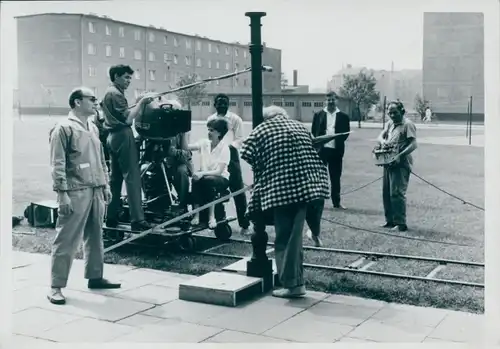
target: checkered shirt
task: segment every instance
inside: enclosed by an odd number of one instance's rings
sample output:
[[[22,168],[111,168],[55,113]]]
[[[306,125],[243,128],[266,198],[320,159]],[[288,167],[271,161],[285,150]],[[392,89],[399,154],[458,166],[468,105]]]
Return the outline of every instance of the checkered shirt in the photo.
[[[312,144],[312,136],[302,123],[279,115],[263,122],[253,130],[247,139],[243,141],[241,151],[241,158],[247,162],[252,168],[254,176],[254,184],[251,198],[248,207],[248,211],[251,215],[284,205],[302,202],[309,202],[316,199],[329,197],[329,186],[327,170]]]

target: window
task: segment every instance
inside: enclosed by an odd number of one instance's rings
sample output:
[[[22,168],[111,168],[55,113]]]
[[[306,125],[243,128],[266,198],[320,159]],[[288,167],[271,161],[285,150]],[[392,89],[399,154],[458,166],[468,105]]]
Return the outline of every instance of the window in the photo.
[[[142,58],[142,52],[139,50],[135,50],[134,53],[134,59],[137,60],[141,60]]]
[[[295,103],[293,102],[287,101],[289,102],[285,102],[285,107],[294,107],[295,105]]]
[[[212,65],[211,60],[208,60],[207,65],[208,63],[208,68],[212,68]]]
[[[216,80],[216,85],[220,85],[220,80]]]
[[[149,77],[151,81],[154,81],[155,80],[155,76],[156,72],[155,70],[149,70]]]
[[[149,32],[149,42],[154,42],[155,40],[155,36],[153,32]]]
[[[88,28],[90,33],[94,33],[96,32],[95,27],[95,23],[93,22],[89,22],[88,24]]]
[[[142,91],[141,89],[137,89],[134,91],[135,97],[136,98],[137,98],[141,95]]]
[[[225,69],[228,70],[229,70],[229,64],[227,61],[225,64]]]
[[[124,47],[120,47],[119,52],[120,58],[124,58],[125,56],[125,49]]]
[[[169,73],[168,72],[164,72],[164,81],[168,81],[169,80],[168,77]]]
[[[185,64],[189,66],[190,64],[191,66],[191,57],[187,56],[185,58]]]
[[[98,96],[98,89],[99,88],[95,87],[90,88],[93,90],[94,96]]]
[[[164,44],[167,45],[168,43],[168,35],[164,35],[163,40]]]
[[[239,78],[235,78],[234,83],[235,87],[239,86]]]
[[[210,106],[211,105],[210,101],[202,101],[202,106]]]
[[[252,106],[252,102],[250,101],[244,101],[244,106],[251,107]]]
[[[229,105],[235,107],[237,106],[237,103],[233,101],[234,102],[230,102]]]
[[[148,57],[151,62],[155,61],[155,53],[153,52],[149,52],[149,57]]]
[[[216,63],[216,69],[220,69],[220,64],[218,60]]]
[[[302,102],[302,107],[311,107],[311,102]]]
[[[246,88],[248,82],[246,78],[243,83],[243,84]]]
[[[191,41],[190,39],[186,39],[186,49],[191,49]]]
[[[314,107],[322,108],[324,107],[324,103],[322,102],[314,102]]]
[[[95,77],[96,75],[96,68],[91,66],[90,67],[89,65],[88,70],[89,77]]]
[[[87,51],[89,55],[95,55],[96,53],[96,46],[94,44],[90,43],[89,42]]]
[[[228,55],[229,55],[229,47],[225,47],[225,54]]]
[[[175,45],[173,46],[178,47],[179,44],[177,38],[175,37],[173,38],[174,44]]]
[[[216,45],[216,53],[219,54],[220,52],[220,45]]]
[[[197,67],[201,67],[202,65],[201,59],[199,58],[198,57],[196,63]]]
[[[235,63],[235,70],[239,70],[239,64],[237,63]]]
[[[197,41],[196,46],[197,50],[200,51],[201,50],[201,46],[202,46],[200,41]]]
[[[112,53],[112,49],[111,45],[106,45],[105,47],[106,53],[106,57],[111,57]]]
[[[208,52],[212,52],[212,47],[211,43],[208,43]]]
[[[141,77],[140,73],[140,69],[136,69],[134,73],[134,76],[136,80],[139,80]]]
[[[178,56],[176,55],[175,54],[173,58],[174,64],[178,64]]]
[[[273,105],[278,106],[282,107],[280,106],[282,106],[282,102],[280,101],[273,101]]]
[[[235,56],[236,56],[237,58],[239,53],[237,47],[234,51]]]
[[[124,37],[125,36],[124,31],[124,27],[119,27],[119,35],[120,37]]]
[[[109,36],[111,35],[111,28],[107,25],[106,24],[105,29],[106,35]]]
[[[135,30],[134,34],[134,38],[136,41],[140,41],[141,39],[141,32],[139,30]]]
[[[169,61],[168,53],[164,53],[163,59],[164,57],[164,63],[168,63]]]

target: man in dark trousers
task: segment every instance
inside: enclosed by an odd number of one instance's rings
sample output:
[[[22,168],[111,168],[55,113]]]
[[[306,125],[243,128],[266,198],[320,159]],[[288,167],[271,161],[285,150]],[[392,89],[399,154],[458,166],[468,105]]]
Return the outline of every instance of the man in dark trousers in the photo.
[[[133,121],[141,112],[145,106],[153,100],[153,94],[146,94],[133,109],[129,109],[127,100],[125,96],[125,91],[129,86],[134,72],[129,65],[115,65],[110,68],[109,73],[111,83],[106,92],[101,104],[104,115],[104,128],[109,132],[107,143],[109,149],[111,162],[110,186],[112,198],[107,210],[106,225],[110,227],[116,227],[118,223],[118,216],[121,205],[121,193],[123,181],[125,181],[131,221],[131,229],[138,231],[146,230],[152,227],[144,218],[144,211],[142,205],[142,190],[139,163],[139,155],[131,125]]]
[[[346,209],[342,206],[340,197],[341,183],[341,178],[345,145],[348,135],[342,135],[327,143],[321,148],[319,153],[320,157],[328,168],[330,180],[331,196],[333,207],[341,209]],[[326,98],[327,106],[322,110],[314,114],[311,131],[314,137],[326,135],[342,133],[350,131],[350,119],[347,114],[339,110],[336,104],[337,96],[335,92],[332,91],[327,93]]]

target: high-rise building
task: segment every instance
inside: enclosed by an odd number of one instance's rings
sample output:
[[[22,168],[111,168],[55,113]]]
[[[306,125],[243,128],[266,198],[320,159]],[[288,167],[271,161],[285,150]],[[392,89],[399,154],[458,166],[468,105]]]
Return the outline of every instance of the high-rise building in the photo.
[[[423,95],[430,103],[431,109],[439,118],[444,119],[448,118],[459,119],[466,118],[469,100],[472,95],[472,111],[476,118],[484,118],[484,13],[456,13],[424,13],[423,54]]]
[[[89,14],[47,13],[17,17],[18,45],[18,95],[23,108],[46,106],[67,107],[69,92],[75,87],[83,85],[94,89],[96,95],[101,97],[109,83],[108,71],[110,66],[118,64],[128,64],[136,71],[127,97],[133,102],[138,94],[146,90],[160,92],[169,90],[184,76],[195,73],[201,78],[216,77],[249,67],[251,58],[247,45],[218,41],[203,37],[172,32],[162,28],[142,26],[115,20],[108,17]],[[264,65],[273,67],[273,72],[263,74],[263,93],[281,93],[281,50],[270,48],[265,45],[262,60]],[[210,83],[206,85],[207,93],[251,93],[251,74],[243,74],[236,77]]]

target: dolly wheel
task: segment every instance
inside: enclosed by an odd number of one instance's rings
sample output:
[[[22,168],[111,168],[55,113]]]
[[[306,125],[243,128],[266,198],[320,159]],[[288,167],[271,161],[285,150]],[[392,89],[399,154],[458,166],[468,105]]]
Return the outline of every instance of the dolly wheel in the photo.
[[[232,230],[231,226],[227,223],[222,223],[218,224],[214,231],[215,235],[218,239],[223,241],[227,241],[231,238],[232,234]]]
[[[195,249],[196,245],[196,241],[194,237],[190,236],[185,236],[179,239],[179,246],[182,251],[188,251],[186,252],[192,251]]]

